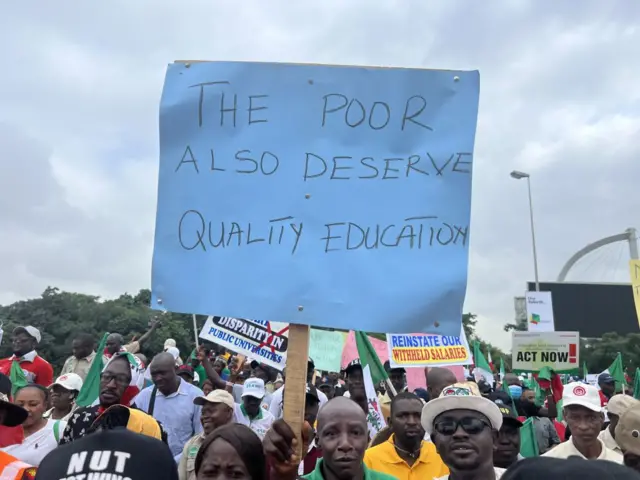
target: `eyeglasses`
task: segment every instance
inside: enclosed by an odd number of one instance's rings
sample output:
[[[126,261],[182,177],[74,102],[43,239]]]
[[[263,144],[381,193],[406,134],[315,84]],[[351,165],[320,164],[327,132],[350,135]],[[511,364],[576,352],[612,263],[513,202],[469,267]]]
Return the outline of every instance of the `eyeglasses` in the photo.
[[[443,435],[452,436],[458,429],[458,427],[462,427],[465,432],[471,435],[475,435],[481,433],[485,428],[490,427],[487,423],[480,419],[473,417],[465,417],[458,420],[450,419],[444,419],[434,424],[435,431]]]
[[[109,372],[102,372],[100,376],[101,382],[108,384],[114,380],[117,385],[124,386],[128,385],[130,382],[130,378],[125,375],[121,374],[115,375]]]

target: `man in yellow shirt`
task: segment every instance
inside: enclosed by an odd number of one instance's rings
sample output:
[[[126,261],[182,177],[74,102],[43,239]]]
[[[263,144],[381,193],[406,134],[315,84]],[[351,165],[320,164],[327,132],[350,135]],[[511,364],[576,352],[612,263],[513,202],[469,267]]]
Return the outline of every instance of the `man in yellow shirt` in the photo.
[[[448,475],[449,471],[438,454],[433,443],[423,441],[425,432],[421,425],[422,402],[414,393],[402,392],[392,399],[391,407],[390,426],[394,433],[386,442],[368,449],[365,454],[364,463],[370,469],[391,475],[399,480],[418,480],[438,478]]]

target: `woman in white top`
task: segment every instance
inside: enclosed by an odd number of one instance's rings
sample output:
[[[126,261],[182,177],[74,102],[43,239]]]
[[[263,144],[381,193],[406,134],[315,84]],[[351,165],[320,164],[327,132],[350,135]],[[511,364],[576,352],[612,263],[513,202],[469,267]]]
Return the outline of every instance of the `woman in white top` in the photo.
[[[48,405],[49,393],[47,389],[39,385],[32,384],[22,388],[15,395],[14,403],[28,411],[28,416],[22,425],[24,432],[24,439],[21,444],[13,445],[1,449],[24,462],[37,467],[44,457],[58,446],[58,442],[66,426],[66,422],[59,420],[50,420],[42,417]]]

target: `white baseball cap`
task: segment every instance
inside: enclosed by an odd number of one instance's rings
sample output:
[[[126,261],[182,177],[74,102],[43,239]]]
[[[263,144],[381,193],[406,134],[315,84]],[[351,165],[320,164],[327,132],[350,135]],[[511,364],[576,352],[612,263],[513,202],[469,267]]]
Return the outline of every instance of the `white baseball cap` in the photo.
[[[598,389],[592,385],[579,382],[571,382],[564,386],[562,399],[564,408],[571,406],[581,406],[595,412],[601,412],[602,410],[601,401]]]
[[[176,342],[174,339],[168,338],[170,339],[166,339],[164,343],[164,348],[166,349],[169,347],[176,347]]]
[[[476,411],[484,415],[490,422],[492,428],[497,431],[501,428],[503,421],[503,415],[498,406],[490,400],[481,396],[476,383],[464,382],[445,387],[439,397],[428,402],[423,408],[421,418],[422,425],[427,434],[432,434],[435,419],[444,412],[455,410],[469,410]]]
[[[37,343],[40,343],[41,339],[41,335],[40,331],[36,328],[32,326],[17,326],[13,331],[14,334],[25,333],[30,336],[36,339]]]
[[[249,396],[260,399],[264,398],[266,393],[264,381],[261,378],[251,377],[244,382],[243,387],[243,391],[241,397]]]
[[[640,404],[636,399],[629,395],[623,394],[618,394],[611,397],[608,401],[607,406],[607,410],[609,414],[621,416],[630,408]]]
[[[206,396],[200,396],[195,398],[193,402],[195,405],[202,406],[206,403],[222,403],[228,406],[229,408],[234,409],[235,404],[233,396],[225,390],[220,389],[216,389],[211,392]]]
[[[52,385],[58,385],[68,390],[75,390],[79,392],[83,386],[83,382],[82,378],[78,375],[74,373],[67,373],[69,374],[64,374],[58,377]]]

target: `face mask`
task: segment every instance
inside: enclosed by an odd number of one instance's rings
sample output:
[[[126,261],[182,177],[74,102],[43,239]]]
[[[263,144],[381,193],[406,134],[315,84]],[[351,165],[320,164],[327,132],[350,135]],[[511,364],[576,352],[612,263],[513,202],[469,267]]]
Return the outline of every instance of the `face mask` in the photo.
[[[522,395],[522,387],[517,385],[510,385],[509,388],[510,394],[513,399],[520,399]]]

